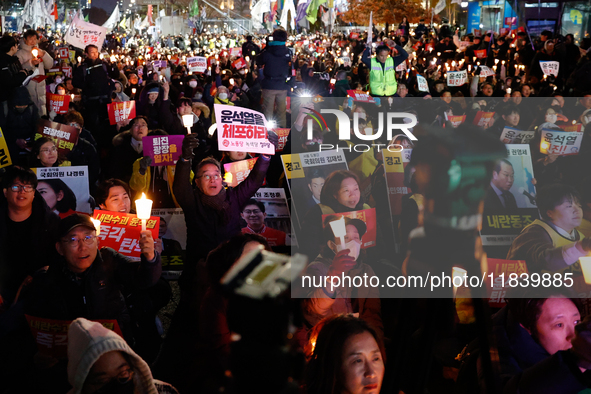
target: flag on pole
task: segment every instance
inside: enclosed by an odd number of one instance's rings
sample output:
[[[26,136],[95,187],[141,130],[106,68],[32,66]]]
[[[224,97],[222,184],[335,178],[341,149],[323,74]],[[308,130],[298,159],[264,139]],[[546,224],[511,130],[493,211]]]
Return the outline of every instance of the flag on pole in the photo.
[[[308,23],[313,24],[316,22],[318,13],[319,10],[321,5],[327,2],[327,0],[312,0],[309,5],[306,11],[306,19],[310,22]]]
[[[443,11],[446,5],[446,0],[439,0],[439,1],[435,7],[433,8],[433,12],[434,14],[438,14],[442,11]]]
[[[119,5],[117,4],[111,15],[108,19],[102,26],[110,30],[116,27],[118,20],[119,22],[120,16]]]

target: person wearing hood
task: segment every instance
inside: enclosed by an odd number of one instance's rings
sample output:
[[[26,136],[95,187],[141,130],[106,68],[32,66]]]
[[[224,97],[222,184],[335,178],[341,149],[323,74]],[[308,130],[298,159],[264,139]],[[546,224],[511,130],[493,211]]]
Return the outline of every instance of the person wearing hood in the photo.
[[[39,75],[45,75],[45,69],[50,69],[53,65],[54,59],[45,51],[38,48],[39,34],[33,30],[28,30],[24,35],[16,55],[20,61],[24,70],[31,71],[38,70]],[[46,81],[36,82],[32,79],[27,86],[27,90],[29,91],[31,98],[38,108],[41,116],[46,115]]]
[[[90,321],[84,318],[78,318],[71,323],[68,332],[68,380],[72,388],[67,394],[122,393],[163,394],[179,394],[173,386],[153,378],[151,371],[147,363],[137,354],[133,351],[121,336],[105,327],[100,323]]]
[[[237,99],[235,94],[231,96],[228,88],[222,85],[217,88],[216,95],[214,99],[214,104],[220,104],[233,106],[236,104],[232,100]],[[215,111],[211,111],[211,116],[212,124],[216,123]]]
[[[139,83],[139,79],[136,73],[130,73],[128,76],[128,81],[127,85],[124,90],[124,93],[132,99],[137,99],[140,95],[142,88],[141,84],[140,86]]]
[[[173,120],[172,114],[170,110],[170,101],[169,96],[170,86],[166,81],[161,85],[157,82],[151,82],[142,91],[137,102],[137,114],[142,115],[148,118],[148,125],[150,129],[155,129],[160,128],[168,130]]]
[[[116,100],[117,101],[129,101],[130,99],[128,95],[124,93],[123,84],[119,81],[115,81],[115,89],[113,93],[115,94]]]
[[[286,127],[286,103],[287,91],[291,87],[288,82],[292,75],[290,64],[292,59],[291,51],[286,47],[287,33],[283,28],[277,28],[269,39],[267,47],[257,56],[257,63],[259,68],[263,68],[263,72],[264,78],[261,83],[263,91],[263,108],[266,119],[273,119],[274,107],[277,106],[277,113],[276,117],[278,127]]]
[[[0,37],[0,85],[3,87],[0,91],[0,104],[7,100],[9,96],[15,88],[20,87],[28,75],[28,72],[22,68],[20,60],[15,55],[18,50],[18,43],[13,37],[7,35]]]
[[[312,327],[321,320],[327,317],[343,313],[358,313],[360,318],[366,321],[378,334],[378,338],[383,338],[383,325],[381,315],[381,306],[378,288],[369,286],[357,288],[340,283],[327,281],[325,287],[313,287],[305,288],[307,295],[302,303],[303,314],[308,328]],[[307,268],[303,277],[310,277],[323,278],[327,276],[341,277],[346,274],[352,278],[356,276],[364,276],[371,277],[375,275],[374,271],[368,264],[364,263],[365,253],[361,248],[363,235],[368,231],[365,222],[359,219],[344,218],[346,234],[343,238],[336,237],[333,232],[330,223],[342,219],[343,215],[328,215],[324,221],[323,239],[326,243],[314,260]],[[344,238],[345,244],[341,243]]]
[[[536,85],[535,84],[542,81],[544,77],[544,73],[540,65],[540,61],[558,61],[561,65],[565,61],[559,52],[555,51],[555,45],[554,40],[549,39],[545,41],[543,45],[543,49],[537,52],[534,57],[531,63],[529,73],[532,84]],[[559,69],[559,74],[556,78],[557,81],[562,81],[563,77],[563,70]],[[560,87],[561,82],[558,82]]]
[[[113,139],[113,143],[114,147],[110,150],[107,160],[105,161],[104,174],[104,179],[113,178],[119,179],[129,184],[133,171],[133,166],[136,160],[143,157],[143,146],[142,141],[143,137],[148,135],[148,120],[145,116],[139,115],[131,121],[131,130],[119,133]]]
[[[8,148],[13,164],[25,164],[29,152],[26,147],[32,142],[37,129],[37,123],[39,119],[39,111],[32,99],[26,87],[20,86],[14,90],[9,98],[7,105],[4,108],[0,107],[0,126],[4,134]]]

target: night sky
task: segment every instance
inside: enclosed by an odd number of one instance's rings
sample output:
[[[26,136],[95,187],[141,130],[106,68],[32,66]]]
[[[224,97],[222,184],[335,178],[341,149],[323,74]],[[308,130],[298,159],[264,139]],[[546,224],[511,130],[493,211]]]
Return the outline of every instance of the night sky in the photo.
[[[114,9],[118,0],[93,0],[92,2],[92,6],[104,9],[107,13],[110,16]]]

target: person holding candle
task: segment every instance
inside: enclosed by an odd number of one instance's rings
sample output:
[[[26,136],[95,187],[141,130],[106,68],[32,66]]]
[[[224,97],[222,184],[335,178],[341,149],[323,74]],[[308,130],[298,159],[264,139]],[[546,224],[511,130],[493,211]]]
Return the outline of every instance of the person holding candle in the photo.
[[[54,59],[45,51],[37,47],[39,39],[39,34],[34,30],[27,30],[24,34],[16,55],[19,59],[24,70],[31,71],[38,70],[39,75],[45,75],[45,69],[50,69],[53,65]],[[30,94],[31,98],[38,108],[40,116],[47,115],[46,104],[46,85],[45,81],[37,82],[32,79],[26,87]]]
[[[553,272],[564,269],[578,262],[579,258],[588,255],[591,251],[591,239],[587,238],[575,228],[581,225],[583,215],[581,204],[581,199],[577,190],[571,186],[560,184],[551,184],[538,190],[537,203],[542,219],[538,219],[524,228],[520,234],[513,242],[507,256],[508,260],[526,260],[529,272],[539,272],[543,270]]]

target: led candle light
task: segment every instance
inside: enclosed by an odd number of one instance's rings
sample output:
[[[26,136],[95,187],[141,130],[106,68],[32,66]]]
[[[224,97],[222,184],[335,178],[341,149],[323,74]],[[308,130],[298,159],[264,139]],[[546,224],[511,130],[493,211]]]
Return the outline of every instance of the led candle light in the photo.
[[[192,127],[193,123],[193,116],[192,114],[182,115],[183,124],[187,129],[187,133],[190,134],[191,134],[191,132],[190,128]]]
[[[337,248],[339,251],[344,249],[345,241],[346,229],[344,216],[339,219],[334,221],[331,221],[330,224],[332,230],[335,237],[340,239],[340,244]]]
[[[72,94],[69,96],[71,96],[71,100],[74,101],[74,96],[76,95]]]
[[[142,193],[142,197],[135,201],[136,207],[137,217],[142,220],[142,231],[146,231],[146,221],[151,217],[152,200],[147,199],[144,192]]]
[[[584,256],[586,257],[581,257],[579,260],[581,267],[584,279],[586,284],[591,284],[591,256]]]
[[[99,220],[91,218],[91,220],[93,223],[96,231],[96,235],[98,236],[100,235],[101,223]]]

